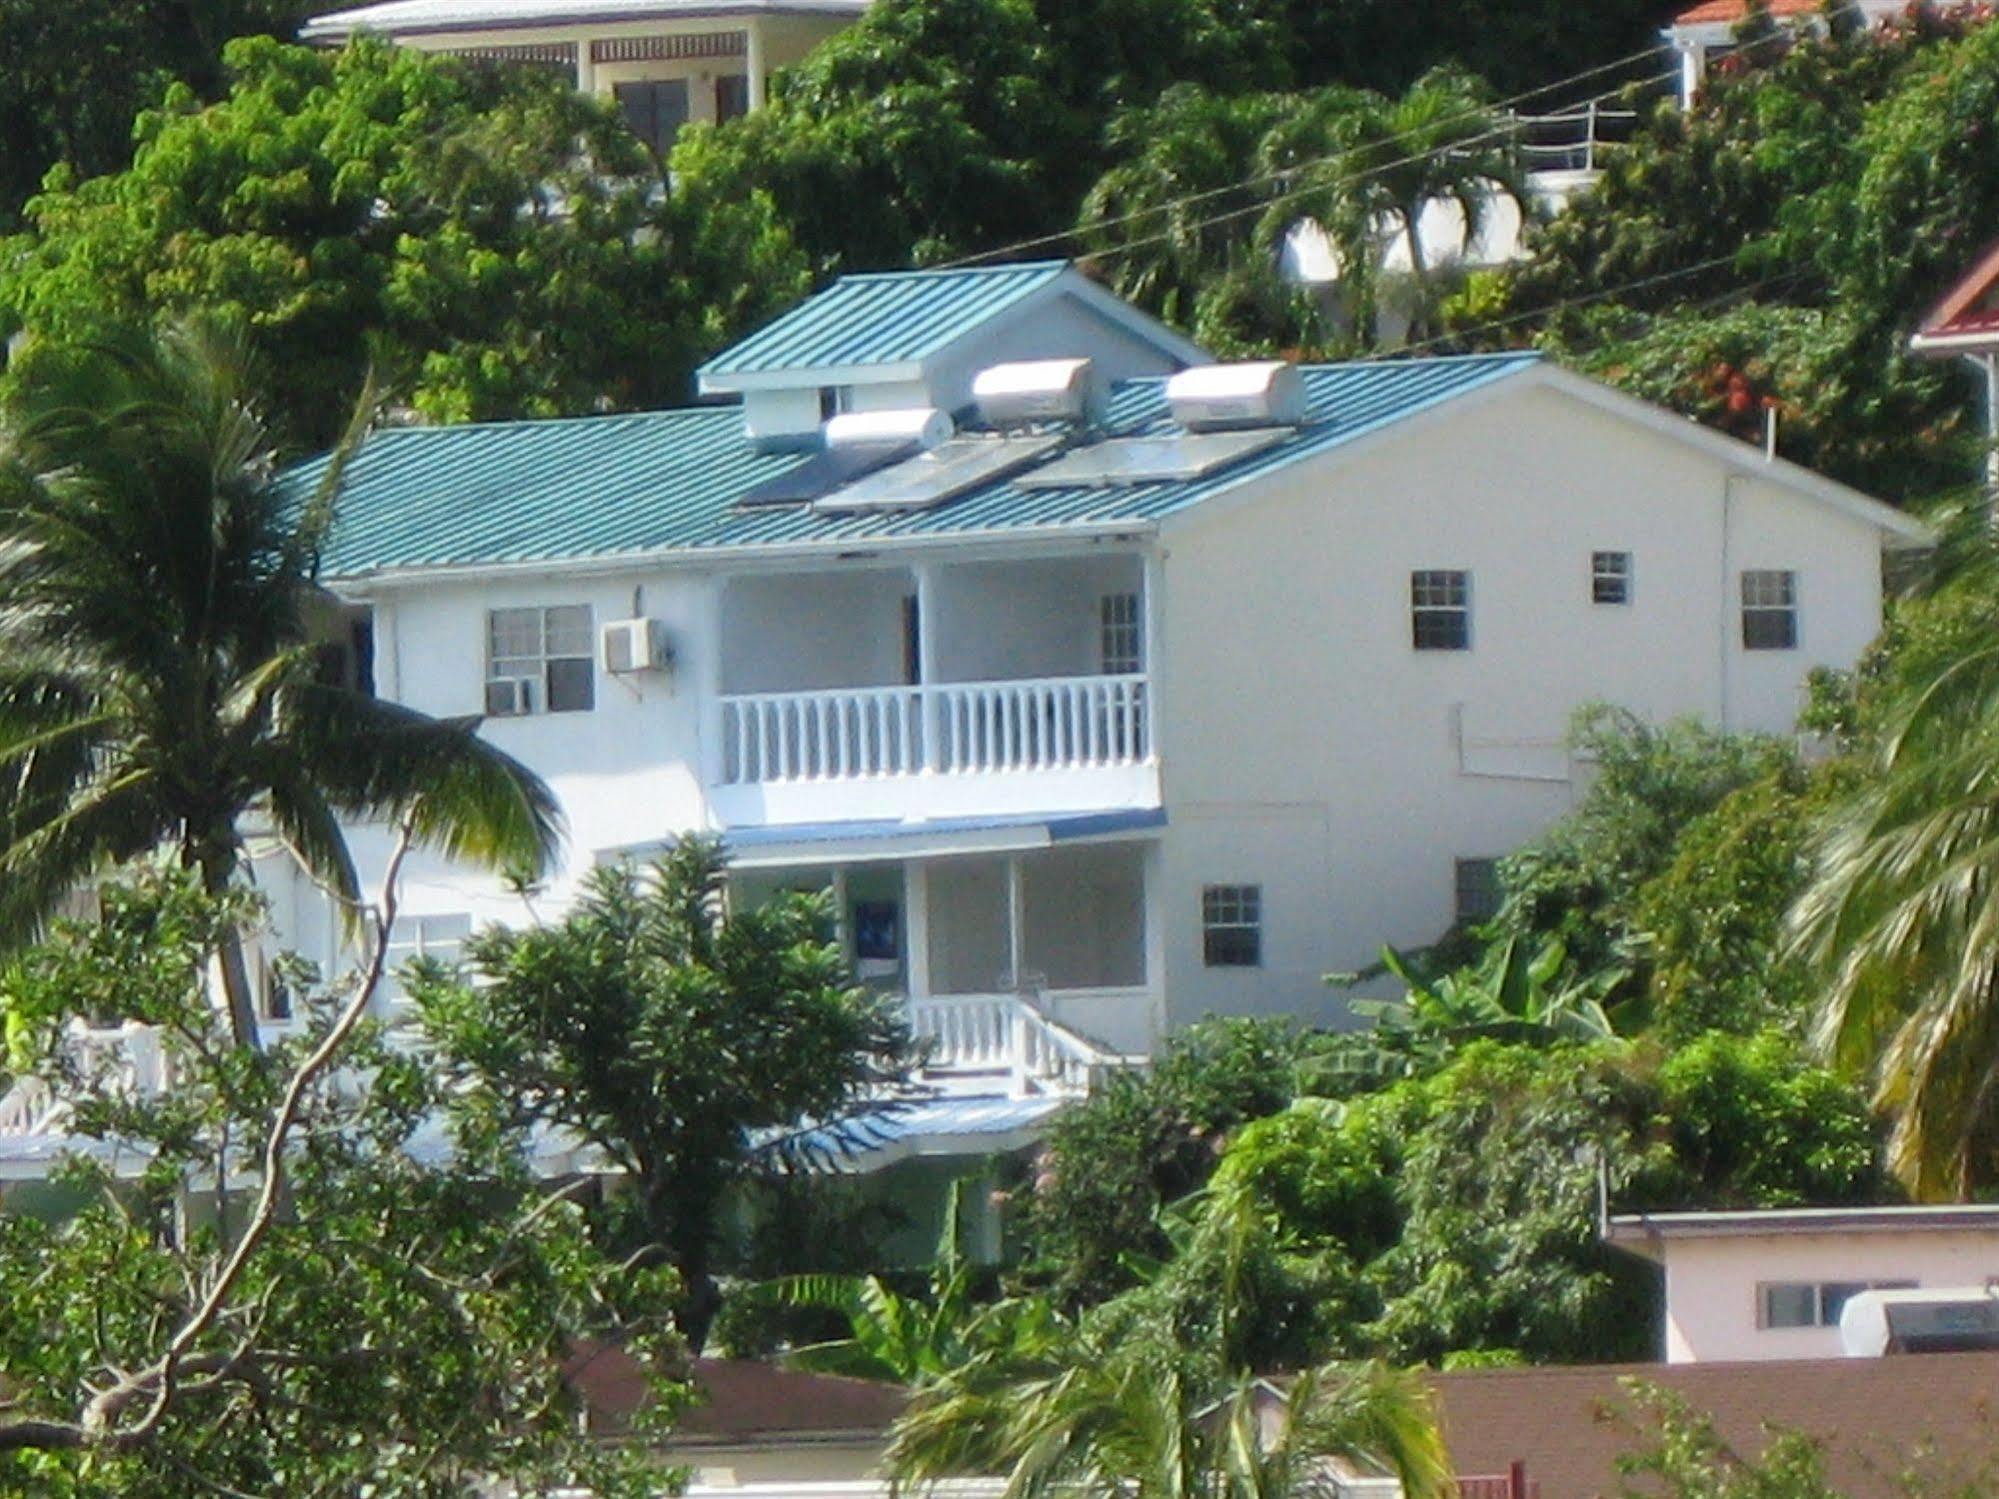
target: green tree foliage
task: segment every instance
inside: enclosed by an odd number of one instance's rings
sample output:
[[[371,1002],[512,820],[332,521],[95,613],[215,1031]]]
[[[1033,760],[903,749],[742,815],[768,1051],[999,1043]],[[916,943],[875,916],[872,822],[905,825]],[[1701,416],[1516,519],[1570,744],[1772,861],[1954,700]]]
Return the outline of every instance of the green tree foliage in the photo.
[[[682,1326],[698,1348],[718,1303],[713,1261],[726,1194],[739,1180],[782,1163],[801,1123],[833,1129],[899,1083],[909,1062],[907,1033],[886,1000],[852,984],[836,944],[827,939],[825,901],[788,896],[751,910],[727,909],[723,860],[714,843],[688,838],[649,870],[612,866],[593,872],[579,901],[559,924],[523,930],[489,929],[466,944],[471,983],[436,968],[413,975],[412,992],[443,1076],[480,1097],[503,1119],[567,1128],[602,1151],[629,1179],[620,1241],[662,1254],[677,1268],[688,1291]]]
[[[688,130],[673,154],[674,176],[702,203],[722,203],[766,190],[821,275],[942,260],[1068,229],[1090,181],[1106,164],[1101,134],[1116,109],[1145,104],[1176,79],[1241,89],[1282,66],[1270,28],[1229,0],[884,0],[779,79],[769,108],[717,128]]]
[[[57,1172],[68,1206],[49,1217],[12,1209],[0,1219],[0,1284],[9,1308],[0,1343],[8,1406],[0,1421],[0,1489],[61,1499],[168,1499],[193,1493],[477,1495],[495,1481],[533,1493],[580,1483],[605,1496],[655,1494],[661,1474],[637,1451],[619,1453],[583,1435],[562,1369],[582,1338],[612,1338],[655,1366],[671,1355],[671,1273],[623,1267],[599,1254],[567,1193],[549,1196],[517,1166],[516,1140],[479,1129],[456,1131],[452,1159],[418,1147],[417,1131],[452,1108],[419,1061],[384,1045],[360,1017],[378,972],[336,994],[300,988],[301,1033],[265,1053],[237,1046],[209,1001],[205,975],[225,934],[260,916],[240,890],[213,897],[178,871],[104,889],[101,921],[60,925],[48,944],[21,953],[0,977],[16,1086],[35,1088],[85,1148]],[[131,1091],[115,1058],[78,1052],[67,1040],[83,1022],[143,1027],[176,1077],[170,1093]],[[677,1392],[663,1382],[639,1429],[656,1436]]]
[[[1928,495],[1967,478],[1978,441],[1970,432],[1969,384],[1950,366],[1914,359],[1904,345],[1913,322],[1999,228],[1989,133],[1981,128],[1999,84],[1999,32],[1919,8],[1886,30],[1835,28],[1832,36],[1768,49],[1718,77],[1696,109],[1656,108],[1632,143],[1611,156],[1600,182],[1549,226],[1511,287],[1514,307],[1549,312],[1543,343],[1616,384],[1747,437],[1760,433],[1766,408],[1778,410],[1786,455],[1895,498]]]
[[[273,481],[274,440],[256,405],[260,377],[236,337],[188,324],[155,337],[62,351],[34,361],[0,414],[0,774],[0,934],[18,941],[69,892],[108,866],[165,847],[218,894],[241,873],[245,819],[254,807],[316,878],[350,901],[358,894],[339,819],[386,815],[441,852],[497,866],[541,866],[555,843],[557,814],[550,794],[530,772],[477,737],[470,721],[438,721],[329,679],[312,615],[317,548],[329,522],[338,461],[319,494],[291,498]],[[223,971],[241,1041],[254,1045],[255,1025],[240,959],[229,944]]]
[[[0,317],[39,334],[70,339],[198,306],[249,327],[269,362],[275,406],[302,438],[329,441],[371,360],[425,417],[458,420],[655,406],[683,400],[692,363],[798,294],[804,270],[754,191],[694,207],[664,189],[656,164],[610,110],[533,70],[485,70],[367,41],[333,54],[251,38],[227,48],[232,85],[225,100],[205,107],[183,86],[141,119],[131,168],[87,181],[61,177],[29,206],[30,231],[0,247]]]
[[[1232,1133],[1204,1192],[1161,1214],[1157,1254],[1124,1252],[1134,1283],[1084,1315],[1106,1330],[1224,1348],[1231,1360],[1252,1366],[1297,1366],[1330,1356],[1432,1361],[1475,1354],[1557,1362],[1649,1356],[1651,1283],[1641,1268],[1597,1239],[1602,1192],[1617,1209],[1770,1206],[1876,1200],[1888,1193],[1865,1097],[1831,1073],[1805,1064],[1795,1040],[1773,1033],[1749,1039],[1716,1034],[1673,1054],[1630,1043],[1526,1044],[1474,1039],[1432,1070],[1341,1101],[1307,1096]],[[1068,1169],[1087,1167],[1071,1146]]]
[[[1134,1282],[1127,1255],[1163,1255],[1169,1248],[1158,1222],[1162,1206],[1199,1188],[1210,1174],[1228,1131],[1245,1121],[1283,1110],[1293,1096],[1299,1041],[1282,1022],[1235,1019],[1203,1021],[1172,1036],[1150,1072],[1114,1072],[1084,1107],[1066,1110],[1053,1124],[1027,1209],[1027,1226],[1033,1245],[1030,1272],[1064,1304],[1098,1300]]]
[[[255,32],[286,36],[312,7],[289,0],[5,0],[0,5],[0,228],[10,228],[50,167],[62,162],[78,175],[93,176],[122,169],[131,159],[133,118],[156,100],[168,81],[178,79],[208,98],[223,88],[221,49],[230,38]]]

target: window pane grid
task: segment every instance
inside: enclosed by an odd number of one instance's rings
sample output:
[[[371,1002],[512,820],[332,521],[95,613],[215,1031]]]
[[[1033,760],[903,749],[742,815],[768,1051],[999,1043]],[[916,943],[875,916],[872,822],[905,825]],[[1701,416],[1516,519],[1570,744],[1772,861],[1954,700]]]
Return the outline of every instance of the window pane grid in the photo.
[[[1412,643],[1416,649],[1462,650],[1469,648],[1469,574],[1461,570],[1416,570],[1411,573]]]
[[[1134,593],[1106,594],[1101,600],[1101,664],[1105,675],[1136,674],[1142,670],[1142,629],[1138,595]]]
[[[1741,574],[1742,628],[1744,649],[1794,649],[1797,643],[1797,600],[1796,573],[1786,570],[1746,570]]]
[[[1454,861],[1454,905],[1456,918],[1461,924],[1487,921],[1497,914],[1501,903],[1501,891],[1498,874],[1498,860],[1487,857],[1458,859]]]
[[[1630,602],[1631,553],[1619,551],[1597,551],[1592,553],[1591,572],[1591,595],[1593,603],[1605,605],[1620,605]]]
[[[495,715],[588,710],[594,706],[594,611],[590,605],[562,605],[543,608],[513,608],[488,611],[487,712]],[[524,701],[509,685],[520,682],[532,684]]]
[[[1202,896],[1204,962],[1211,967],[1253,967],[1261,965],[1261,888],[1254,885],[1205,886]]]

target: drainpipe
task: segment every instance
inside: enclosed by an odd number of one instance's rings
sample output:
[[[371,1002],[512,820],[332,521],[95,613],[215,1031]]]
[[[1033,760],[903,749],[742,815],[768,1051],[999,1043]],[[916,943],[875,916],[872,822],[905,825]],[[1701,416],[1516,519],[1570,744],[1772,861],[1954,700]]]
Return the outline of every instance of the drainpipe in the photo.
[[[1729,732],[1731,719],[1731,681],[1732,669],[1731,630],[1734,620],[1732,521],[1734,505],[1734,487],[1738,476],[1731,471],[1724,478],[1720,511],[1721,521],[1718,683],[1718,724],[1722,732]]]

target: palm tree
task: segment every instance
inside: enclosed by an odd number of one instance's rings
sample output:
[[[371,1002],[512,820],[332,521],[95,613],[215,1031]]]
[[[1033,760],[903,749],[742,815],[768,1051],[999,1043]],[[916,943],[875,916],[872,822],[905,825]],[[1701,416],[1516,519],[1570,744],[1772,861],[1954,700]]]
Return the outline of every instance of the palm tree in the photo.
[[[1970,558],[1952,558],[1955,574],[1939,591],[1900,648],[1872,752],[1872,772],[1848,800],[1834,809],[1816,841],[1813,877],[1789,915],[1792,952],[1814,963],[1827,984],[1813,1037],[1828,1059],[1874,1079],[1876,1105],[1892,1120],[1888,1164],[1918,1200],[1963,1199],[1999,1181],[1999,547],[1980,534]]]
[[[1329,234],[1362,300],[1371,304],[1384,231],[1401,236],[1408,254],[1417,299],[1410,337],[1427,333],[1435,302],[1432,249],[1423,239],[1422,214],[1431,203],[1454,203],[1462,218],[1466,245],[1477,237],[1497,195],[1522,200],[1522,178],[1510,133],[1500,115],[1489,107],[1483,84],[1462,70],[1448,65],[1429,71],[1393,100],[1366,90],[1338,88],[1322,91],[1267,135],[1261,149],[1261,171],[1288,174],[1284,190],[1266,214],[1258,236],[1271,243],[1303,217],[1316,218]]]
[[[1334,1494],[1340,1467],[1392,1474],[1406,1499],[1446,1499],[1456,1488],[1426,1390],[1417,1376],[1375,1364],[1329,1364],[1277,1381],[1240,1373],[1221,1381],[1200,1375],[1172,1346],[1142,1338],[1111,1349],[1077,1348],[1065,1364],[1007,1378],[1002,1364],[981,1361],[921,1389],[892,1435],[887,1464],[896,1478],[921,1483],[985,1473],[1007,1474],[1006,1499],[1073,1493],[1092,1499],[1313,1499]]]
[[[329,680],[310,626],[317,560],[343,467],[366,426],[358,416],[315,491],[297,495],[279,479],[273,434],[256,410],[256,380],[242,339],[206,323],[187,323],[150,337],[30,352],[0,422],[0,942],[29,936],[64,895],[108,866],[165,848],[216,892],[240,877],[247,820],[266,823],[320,882],[352,901],[358,885],[339,819],[388,815],[406,824],[420,844],[491,865],[545,866],[557,842],[557,814],[550,794],[528,770],[475,737],[476,720],[439,721]],[[223,961],[223,986],[239,1043],[255,1046],[257,1030],[238,938]]]

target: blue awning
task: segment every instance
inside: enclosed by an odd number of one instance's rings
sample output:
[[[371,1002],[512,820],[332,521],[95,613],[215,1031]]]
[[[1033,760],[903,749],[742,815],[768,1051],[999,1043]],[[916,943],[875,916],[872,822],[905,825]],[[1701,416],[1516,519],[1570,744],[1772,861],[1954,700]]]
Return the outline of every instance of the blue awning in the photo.
[[[973,1095],[936,1097],[894,1104],[829,1125],[806,1130],[787,1144],[787,1154],[815,1170],[846,1173],[870,1173],[905,1159],[948,1157],[978,1159],[1025,1148],[1040,1141],[1050,1118],[1073,1100],[1058,1096]]]

